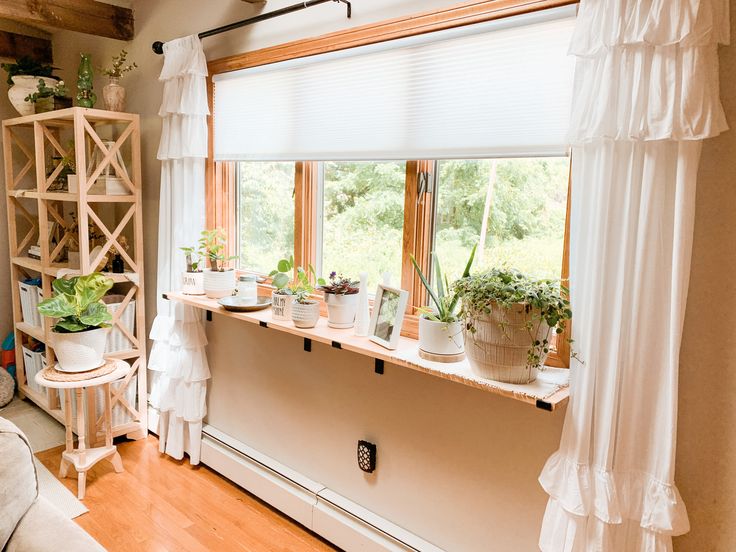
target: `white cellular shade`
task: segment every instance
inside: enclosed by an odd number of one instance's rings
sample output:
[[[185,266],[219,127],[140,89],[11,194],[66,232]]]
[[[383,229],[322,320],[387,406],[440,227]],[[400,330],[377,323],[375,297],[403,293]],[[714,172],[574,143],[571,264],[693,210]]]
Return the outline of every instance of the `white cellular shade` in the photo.
[[[279,63],[215,76],[214,129],[215,158],[219,160],[369,160],[557,155],[565,153],[574,61],[566,55],[574,24],[574,10],[554,10]]]

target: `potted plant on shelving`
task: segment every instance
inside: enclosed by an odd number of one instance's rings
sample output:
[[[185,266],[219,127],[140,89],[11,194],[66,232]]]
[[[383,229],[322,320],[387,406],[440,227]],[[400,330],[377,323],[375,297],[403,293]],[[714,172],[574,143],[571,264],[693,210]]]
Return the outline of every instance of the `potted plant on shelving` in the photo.
[[[120,83],[120,79],[127,73],[138,67],[136,63],[126,64],[128,52],[125,50],[121,50],[120,55],[112,57],[112,63],[110,68],[101,68],[101,72],[109,78],[108,84],[103,87],[103,98],[106,109],[112,111],[124,111],[125,107],[126,93],[125,88]]]
[[[226,262],[235,258],[225,256],[226,234],[223,228],[202,231],[199,246],[205,258],[209,259],[210,269],[204,270],[203,285],[206,296],[213,299],[218,299],[232,294],[236,287],[236,275],[234,270],[225,266]]]
[[[318,288],[324,292],[324,296],[328,312],[328,326],[335,328],[349,328],[353,327],[356,315],[358,303],[358,282],[332,271],[329,276],[329,282],[325,282]]]
[[[309,272],[301,267],[297,267],[296,277],[290,287],[294,298],[294,302],[291,306],[291,318],[295,326],[299,328],[313,328],[318,322],[320,315],[320,308],[318,300],[311,298],[311,294],[316,290],[310,279],[310,274],[316,279],[315,272],[311,264],[308,268]],[[318,283],[324,281],[319,278]]]
[[[44,316],[58,319],[52,328],[53,332],[51,343],[59,364],[59,371],[78,372],[86,371],[102,366],[108,328],[112,317],[102,299],[113,284],[113,280],[99,273],[94,273],[84,276],[77,276],[66,279],[58,278],[52,284],[54,296],[39,303],[38,310]]]
[[[271,283],[274,288],[272,295],[272,315],[275,320],[291,320],[291,307],[294,300],[294,296],[290,286],[294,268],[294,264],[293,255],[288,259],[282,259],[278,261],[277,268],[270,272],[269,275],[272,279]]]
[[[420,313],[419,322],[419,354],[424,358],[448,362],[461,361],[464,357],[463,325],[457,309],[459,303],[460,295],[452,289],[449,282],[442,272],[438,258],[433,252],[430,257],[434,260],[435,268],[436,293],[432,288],[413,255],[410,255],[410,259],[421,281],[428,293],[433,305],[416,309]],[[472,250],[463,274],[463,278],[468,278],[476,251],[477,244]]]
[[[60,109],[68,108],[72,106],[72,99],[68,96],[69,91],[64,82],[60,81],[52,86],[46,86],[46,79],[40,78],[38,82],[36,91],[29,94],[24,98],[24,101],[31,103],[35,113],[42,113]]]
[[[567,291],[558,280],[537,280],[511,269],[493,269],[482,273],[464,277],[454,283],[453,290],[461,297],[466,355],[474,372],[483,377],[509,383],[525,384],[535,380],[539,369],[543,368],[550,349],[550,339],[553,332],[561,334],[572,315],[569,302],[565,297]]]
[[[202,256],[200,251],[194,247],[182,247],[181,250],[185,253],[186,266],[186,270],[182,275],[182,293],[190,295],[202,295],[205,293],[204,288],[204,273],[201,268],[202,260]]]
[[[22,116],[34,114],[34,105],[25,101],[25,98],[36,91],[39,80],[43,78],[48,81],[58,81],[52,74],[55,68],[49,65],[41,63],[32,58],[27,56],[19,57],[14,63],[2,63],[0,65],[8,74],[7,84],[11,85],[8,91],[8,97],[12,105],[18,112]]]

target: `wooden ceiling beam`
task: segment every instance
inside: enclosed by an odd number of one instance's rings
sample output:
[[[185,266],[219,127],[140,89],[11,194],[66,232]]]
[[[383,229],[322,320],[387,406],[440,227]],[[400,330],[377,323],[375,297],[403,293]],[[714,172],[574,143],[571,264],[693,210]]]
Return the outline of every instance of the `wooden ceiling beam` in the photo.
[[[134,36],[134,17],[131,9],[112,5],[93,0],[0,0],[0,18],[12,20],[31,25],[45,25],[60,29],[127,41],[132,40]]]
[[[41,63],[51,64],[53,60],[52,51],[52,42],[48,39],[30,36],[4,31],[0,31],[0,57],[17,59],[24,56],[30,57]]]

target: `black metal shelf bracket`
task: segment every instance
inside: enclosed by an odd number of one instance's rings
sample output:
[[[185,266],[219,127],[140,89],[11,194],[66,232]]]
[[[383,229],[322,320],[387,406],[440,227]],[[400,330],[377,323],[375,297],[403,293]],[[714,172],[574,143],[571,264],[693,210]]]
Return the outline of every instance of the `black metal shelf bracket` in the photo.
[[[266,321],[259,321],[259,326],[264,328],[268,328],[268,325]]]
[[[375,373],[381,375],[385,374],[384,373],[384,360],[376,358],[375,361]]]
[[[312,340],[309,338],[304,338],[304,351],[307,352],[311,352],[312,348]]]
[[[347,18],[351,18],[352,14],[352,9],[351,2],[347,0],[308,0],[279,9],[236,22],[199,33],[198,36],[200,39],[212,36],[249,25],[298,11],[328,2],[334,2],[346,5],[347,11]],[[164,43],[161,41],[157,41],[152,44],[152,51],[159,55],[163,54],[163,49]]]
[[[340,343],[336,341],[332,341],[331,345],[332,345],[333,348],[340,349],[342,348]]]
[[[552,411],[553,407],[551,403],[545,401],[540,399],[537,399],[535,404],[537,408],[547,411]]]
[[[208,310],[206,310],[206,320],[209,322],[213,321],[212,320],[212,311]]]

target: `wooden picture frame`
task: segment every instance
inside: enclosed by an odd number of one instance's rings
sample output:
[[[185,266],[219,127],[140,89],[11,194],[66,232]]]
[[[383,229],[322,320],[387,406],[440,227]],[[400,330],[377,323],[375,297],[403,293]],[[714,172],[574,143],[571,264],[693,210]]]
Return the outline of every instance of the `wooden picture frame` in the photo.
[[[409,295],[408,291],[379,284],[376,291],[369,329],[369,339],[374,342],[388,349],[396,349],[400,334]]]

